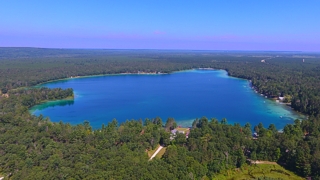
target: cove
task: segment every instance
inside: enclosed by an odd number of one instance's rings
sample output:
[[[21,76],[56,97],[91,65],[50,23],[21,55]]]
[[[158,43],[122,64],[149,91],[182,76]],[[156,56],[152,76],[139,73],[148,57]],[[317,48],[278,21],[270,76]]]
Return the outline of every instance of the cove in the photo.
[[[88,120],[94,129],[100,128],[102,124],[106,124],[116,118],[119,123],[133,119],[140,119],[161,117],[164,123],[168,117],[174,117],[178,124],[185,127],[190,126],[195,119],[204,116],[208,118],[216,118],[220,121],[223,118],[227,118],[228,124],[239,123],[243,125],[248,122],[253,126],[261,122],[267,127],[272,123],[275,124],[278,129],[282,129],[286,124],[292,123],[295,119],[303,117],[286,106],[265,98],[259,94],[255,93],[250,86],[249,81],[228,76],[226,71],[222,70],[187,70],[170,74],[152,75],[125,74],[66,79],[40,85],[51,88],[73,88],[75,95],[74,100],[65,100],[48,102],[32,107],[29,111],[35,115],[42,115],[50,118],[51,121],[56,122],[62,121],[75,125]]]

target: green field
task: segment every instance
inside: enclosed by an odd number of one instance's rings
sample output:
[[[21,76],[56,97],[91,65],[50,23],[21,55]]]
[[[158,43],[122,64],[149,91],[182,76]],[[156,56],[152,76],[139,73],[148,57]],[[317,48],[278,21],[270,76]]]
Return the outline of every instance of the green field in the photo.
[[[221,180],[238,180],[257,179],[271,179],[292,180],[301,180],[305,178],[300,177],[289,171],[284,169],[284,168],[279,165],[269,164],[255,164],[253,165],[248,165],[238,169],[232,170],[228,170],[221,173],[215,177],[214,178],[214,179]]]

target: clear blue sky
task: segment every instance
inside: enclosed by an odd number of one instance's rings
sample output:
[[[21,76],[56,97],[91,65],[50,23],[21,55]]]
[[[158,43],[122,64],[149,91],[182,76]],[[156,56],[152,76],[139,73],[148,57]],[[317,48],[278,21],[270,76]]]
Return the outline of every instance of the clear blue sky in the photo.
[[[285,50],[320,51],[320,0],[310,0],[306,1],[298,0],[212,0],[205,1],[197,0],[126,0],[99,1],[77,0],[72,1],[60,0],[45,1],[41,0],[0,0],[0,47],[36,47],[59,48],[86,48],[139,49],[192,49],[215,50]]]

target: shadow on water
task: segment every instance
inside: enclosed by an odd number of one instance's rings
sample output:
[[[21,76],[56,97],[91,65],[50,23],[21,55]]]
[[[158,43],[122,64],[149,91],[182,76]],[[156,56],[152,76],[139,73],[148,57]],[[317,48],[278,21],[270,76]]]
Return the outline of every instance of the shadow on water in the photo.
[[[74,104],[74,100],[72,99],[68,100],[62,100],[52,101],[46,102],[42,104],[40,104],[38,105],[31,109],[41,110],[45,109],[49,107],[62,106],[70,106]]]

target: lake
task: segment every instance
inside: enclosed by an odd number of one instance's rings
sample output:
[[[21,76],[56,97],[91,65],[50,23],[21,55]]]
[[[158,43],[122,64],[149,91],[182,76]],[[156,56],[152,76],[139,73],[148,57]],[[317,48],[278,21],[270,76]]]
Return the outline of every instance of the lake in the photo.
[[[227,118],[228,124],[239,123],[243,125],[247,122],[254,126],[261,122],[267,127],[272,123],[279,129],[283,128],[286,124],[291,123],[298,118],[302,118],[302,116],[295,112],[289,107],[263,97],[251,89],[249,81],[228,76],[226,71],[222,70],[188,70],[167,74],[153,75],[131,74],[125,74],[66,79],[40,85],[51,88],[73,88],[75,95],[74,100],[68,100],[52,101],[37,105],[30,109],[30,112],[35,115],[43,114],[45,117],[49,117],[51,121],[56,122],[61,121],[73,124],[78,124],[88,120],[94,129],[100,128],[102,124],[106,124],[116,118],[119,123],[133,119],[140,119],[161,117],[165,124],[167,117],[172,117],[176,120],[178,125],[185,126],[190,126],[195,119],[203,117],[220,119]]]

